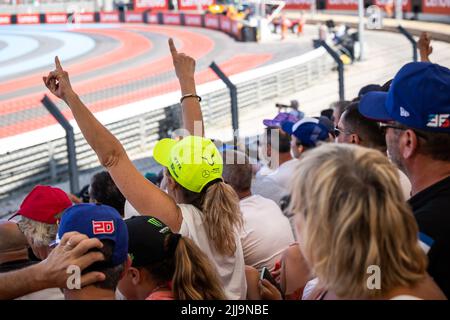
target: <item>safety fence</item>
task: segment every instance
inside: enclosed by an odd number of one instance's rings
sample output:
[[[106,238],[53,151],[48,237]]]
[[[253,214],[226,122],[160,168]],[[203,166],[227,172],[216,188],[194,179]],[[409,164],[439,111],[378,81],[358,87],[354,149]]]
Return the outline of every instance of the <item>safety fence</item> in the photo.
[[[63,129],[56,124],[45,128],[0,140],[0,199],[7,197],[16,191],[28,189],[37,184],[51,184],[66,180],[68,176],[68,164],[66,144]],[[239,112],[258,106],[271,99],[281,98],[299,91],[319,80],[334,67],[334,63],[322,47],[300,56],[231,76],[231,81],[237,86]],[[96,117],[121,141],[132,159],[151,154],[152,148],[158,139],[169,136],[172,131],[181,127],[180,118],[179,91],[128,104],[102,112],[96,113]],[[231,121],[229,91],[221,80],[217,80],[198,86],[198,92],[203,98],[201,105],[207,127],[214,128],[218,122]],[[82,136],[75,122],[71,121],[75,131],[78,170],[82,171],[99,166],[97,157]]]

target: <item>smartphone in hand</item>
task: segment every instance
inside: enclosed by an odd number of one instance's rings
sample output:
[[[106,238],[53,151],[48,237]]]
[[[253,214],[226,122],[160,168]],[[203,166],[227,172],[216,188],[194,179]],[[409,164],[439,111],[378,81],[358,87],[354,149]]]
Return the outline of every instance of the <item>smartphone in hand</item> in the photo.
[[[279,284],[272,276],[268,268],[264,267],[263,267],[260,274],[260,278],[261,280],[265,279],[267,280],[273,285],[282,293],[282,292],[281,288]]]

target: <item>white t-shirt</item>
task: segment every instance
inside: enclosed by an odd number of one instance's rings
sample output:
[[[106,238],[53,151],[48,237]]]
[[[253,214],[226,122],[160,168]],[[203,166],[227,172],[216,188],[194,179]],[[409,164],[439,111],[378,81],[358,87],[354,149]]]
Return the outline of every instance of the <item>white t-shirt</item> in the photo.
[[[257,176],[252,184],[252,194],[258,194],[266,198],[273,200],[277,204],[279,204],[281,199],[285,196],[289,194],[290,185],[292,180],[293,174],[298,163],[298,159],[292,159],[280,165],[275,171],[266,175],[261,175]]]
[[[28,294],[15,299],[16,300],[65,300],[64,295],[60,289],[58,288],[47,288],[49,289],[45,289]]]
[[[209,240],[204,226],[203,215],[197,208],[192,205],[184,204],[179,204],[183,216],[183,220],[179,233],[193,240],[205,254],[209,257],[211,262],[216,268],[223,285],[227,298],[233,300],[241,300],[246,299],[247,291],[247,287],[245,275],[245,266],[242,246],[237,231],[236,234],[236,250],[234,256],[226,256],[216,253],[215,249]]]
[[[274,172],[270,173],[267,177],[268,177],[274,181],[280,186],[288,191],[290,187],[290,183],[295,169],[299,162],[298,159],[294,158],[281,164]]]
[[[423,299],[410,295],[399,295],[397,296],[396,296],[390,299],[391,300],[423,300]]]
[[[240,200],[240,208],[243,215],[244,223],[244,227],[241,236],[241,240],[244,254],[245,264],[253,267],[259,270],[266,266],[271,271],[274,267],[276,262],[280,259],[282,254],[294,240],[289,220],[285,217],[276,203],[269,199],[257,195],[253,195]]]

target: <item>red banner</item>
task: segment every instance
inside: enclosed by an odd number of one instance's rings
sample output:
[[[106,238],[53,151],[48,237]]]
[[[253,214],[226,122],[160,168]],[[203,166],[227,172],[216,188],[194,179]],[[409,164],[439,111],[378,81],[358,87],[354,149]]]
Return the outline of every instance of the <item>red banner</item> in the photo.
[[[36,24],[40,23],[40,15],[38,14],[20,14],[18,15],[17,16],[17,24]]]
[[[181,23],[180,15],[177,13],[163,13],[163,23],[166,25],[180,25]]]
[[[196,26],[201,27],[202,25],[202,16],[199,14],[185,14],[184,17],[185,25],[190,26]]]
[[[306,10],[311,8],[311,3],[316,0],[285,0],[286,5],[285,8],[288,9],[295,9]]]
[[[148,12],[147,15],[147,22],[150,24],[156,24],[160,23],[158,21],[158,15],[156,13],[152,13]]]
[[[46,14],[45,15],[45,19],[46,23],[51,24],[63,24],[67,23],[67,14],[65,13],[48,13]]]
[[[214,0],[178,0],[179,8],[181,10],[194,10],[198,9],[198,2],[200,2],[201,9],[206,10],[209,6],[214,4]]]
[[[231,27],[232,29],[231,21],[232,20],[227,17],[222,15],[220,17],[220,29],[225,32],[227,33],[231,33]]]
[[[126,12],[125,18],[125,22],[133,23],[142,23],[143,21],[143,15],[142,13],[132,12]]]
[[[439,14],[443,14],[450,15],[450,0],[422,0],[422,11],[425,13]]]
[[[333,10],[357,10],[358,8],[358,0],[327,0],[326,5],[326,9]]]
[[[219,29],[219,16],[217,15],[216,15],[209,14],[205,15],[205,26],[206,28],[215,29]]]
[[[101,12],[100,15],[100,22],[105,23],[118,23],[120,22],[119,17],[119,13],[117,12]]]
[[[393,9],[391,10],[395,10],[395,0],[375,0],[374,4],[381,8],[386,8],[384,7],[389,6]],[[402,10],[405,11],[411,11],[411,0],[402,0]]]
[[[168,10],[168,0],[133,0],[134,2],[134,10],[138,12],[141,12],[150,9]]]
[[[76,13],[75,16],[75,23],[93,23],[95,22],[94,13]]]
[[[12,23],[11,22],[11,16],[9,15],[0,15],[0,25],[4,25]]]

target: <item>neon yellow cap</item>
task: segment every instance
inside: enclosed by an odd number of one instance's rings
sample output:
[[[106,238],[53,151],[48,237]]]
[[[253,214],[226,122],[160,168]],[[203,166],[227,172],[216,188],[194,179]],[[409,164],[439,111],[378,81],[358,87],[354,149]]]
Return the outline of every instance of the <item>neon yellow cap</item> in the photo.
[[[168,169],[175,181],[188,190],[199,193],[211,181],[222,178],[223,164],[223,160],[217,148],[210,139],[197,136],[188,136],[179,141],[166,138],[158,141],[153,151],[153,156],[156,161]]]

